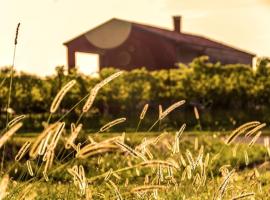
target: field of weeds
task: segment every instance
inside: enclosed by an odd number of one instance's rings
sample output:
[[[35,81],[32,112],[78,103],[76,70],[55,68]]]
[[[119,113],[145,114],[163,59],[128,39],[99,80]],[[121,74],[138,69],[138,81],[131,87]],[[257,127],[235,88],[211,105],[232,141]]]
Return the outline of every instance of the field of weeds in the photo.
[[[159,115],[147,132],[121,133],[109,133],[110,128],[126,121],[126,118],[119,118],[107,123],[95,133],[88,134],[83,128],[81,120],[91,107],[100,89],[123,73],[121,71],[113,74],[99,83],[84,97],[56,122],[51,117],[56,113],[63,98],[67,98],[69,89],[76,85],[76,80],[70,81],[59,91],[51,105],[48,121],[43,123],[44,131],[30,136],[15,134],[23,125],[24,115],[17,116],[11,119],[7,118],[7,124],[2,132],[0,140],[1,156],[1,164],[0,199],[115,199],[119,200],[126,199],[211,199],[215,200],[226,199],[269,199],[270,175],[268,171],[270,150],[268,137],[264,137],[263,145],[256,143],[261,136],[262,131],[266,124],[258,121],[247,122],[228,134],[224,135],[216,133],[191,135],[189,132],[185,132],[186,124],[181,125],[178,130],[171,132],[162,131],[156,132],[151,132],[160,122],[176,109],[180,109],[185,104],[184,100],[177,101],[167,108],[159,107]],[[83,104],[81,114],[76,122],[69,124],[65,123],[65,116],[72,112],[79,104]],[[141,114],[138,118],[138,131],[147,112],[148,103],[142,109]],[[200,117],[198,111],[194,108],[195,116],[198,121]]]

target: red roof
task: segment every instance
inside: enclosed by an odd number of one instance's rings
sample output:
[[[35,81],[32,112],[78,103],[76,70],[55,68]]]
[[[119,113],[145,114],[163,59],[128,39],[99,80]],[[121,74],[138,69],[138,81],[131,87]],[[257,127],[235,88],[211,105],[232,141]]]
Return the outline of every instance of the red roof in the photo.
[[[251,53],[232,47],[210,39],[206,38],[202,36],[194,35],[192,34],[180,33],[170,30],[151,26],[132,22],[129,22],[135,27],[139,29],[147,31],[167,38],[175,41],[178,42],[190,44],[194,44],[194,45],[207,47],[220,49],[232,51],[237,51],[243,53],[248,54],[251,56],[255,56],[255,54]]]

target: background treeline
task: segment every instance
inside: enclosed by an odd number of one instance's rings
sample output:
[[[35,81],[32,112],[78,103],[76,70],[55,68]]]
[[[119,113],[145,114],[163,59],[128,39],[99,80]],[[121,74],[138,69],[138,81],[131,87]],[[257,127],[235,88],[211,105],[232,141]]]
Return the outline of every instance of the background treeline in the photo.
[[[270,122],[270,60],[266,58],[259,59],[257,63],[257,69],[255,70],[250,66],[241,64],[227,65],[222,65],[219,63],[210,63],[207,57],[195,58],[189,65],[180,64],[178,69],[163,70],[155,71],[148,71],[144,68],[138,69],[125,73],[100,90],[92,108],[83,119],[84,127],[88,129],[96,130],[109,121],[119,117],[127,117],[127,123],[117,128],[129,127],[134,130],[136,128],[141,110],[146,102],[150,105],[149,110],[141,126],[141,131],[146,130],[158,117],[158,109],[159,103],[164,109],[171,104],[179,100],[185,99],[187,102],[185,106],[176,110],[158,125],[163,129],[167,127],[179,127],[183,122],[187,123],[189,127],[196,128],[198,123],[195,118],[193,110],[194,106],[198,108],[200,115],[200,122],[203,130],[210,129],[217,130],[231,128],[244,122],[251,120],[259,120],[265,122]],[[71,79],[77,79],[77,84],[65,97],[61,104],[61,108],[57,114],[52,116],[55,121],[68,112],[69,109],[83,98],[91,89],[98,82],[117,70],[113,68],[107,68],[101,71],[99,77],[92,77],[81,74],[75,71],[68,75],[64,74],[64,67],[57,67],[55,75],[49,76],[44,78],[20,72],[14,72],[13,87],[11,97],[11,108],[16,112],[12,115],[26,114],[27,116],[24,125],[25,130],[30,130],[34,131],[42,128],[41,122],[47,120],[50,106],[53,99],[62,86]],[[5,79],[10,73],[9,68],[2,68],[0,76],[0,103],[1,115],[0,126],[4,127],[6,109],[8,94],[9,78]],[[82,102],[76,109],[65,117],[67,123],[76,121],[80,113],[84,102]]]

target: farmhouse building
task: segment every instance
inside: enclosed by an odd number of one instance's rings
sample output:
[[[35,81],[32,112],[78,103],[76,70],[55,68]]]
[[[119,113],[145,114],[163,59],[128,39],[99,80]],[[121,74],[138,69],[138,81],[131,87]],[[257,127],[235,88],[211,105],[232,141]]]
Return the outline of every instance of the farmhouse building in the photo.
[[[211,61],[219,61],[224,64],[231,64],[235,63],[252,64],[252,60],[255,55],[232,47],[216,41],[200,36],[181,32],[181,17],[176,15],[173,19],[174,30],[169,30],[118,19],[112,19],[89,31],[63,44],[67,47],[68,65],[69,70],[76,66],[75,55],[76,52],[99,54],[99,65],[100,69],[110,66],[116,67],[122,69],[129,70],[143,66],[150,70],[169,68],[174,68],[176,63],[188,63],[196,57],[204,55],[208,55]]]

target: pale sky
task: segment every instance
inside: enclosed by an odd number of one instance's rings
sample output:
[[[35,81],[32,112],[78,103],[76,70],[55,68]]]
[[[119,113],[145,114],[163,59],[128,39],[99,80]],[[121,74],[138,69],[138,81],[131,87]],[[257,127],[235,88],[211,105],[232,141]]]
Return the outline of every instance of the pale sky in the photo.
[[[14,36],[18,21],[22,23],[19,35],[15,65],[16,69],[36,74],[45,75],[54,73],[55,66],[60,65],[66,65],[66,49],[62,43],[80,34],[89,30],[114,17],[138,22],[166,28],[172,28],[172,21],[171,17],[174,15],[182,15],[182,28],[183,32],[191,33],[205,36],[256,54],[259,56],[270,56],[270,0],[0,0],[0,66],[11,65],[12,60]],[[82,72],[89,73],[96,71],[96,57],[80,54],[77,58],[77,64]]]

